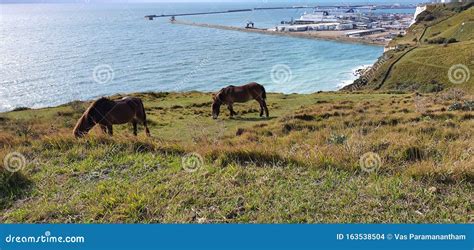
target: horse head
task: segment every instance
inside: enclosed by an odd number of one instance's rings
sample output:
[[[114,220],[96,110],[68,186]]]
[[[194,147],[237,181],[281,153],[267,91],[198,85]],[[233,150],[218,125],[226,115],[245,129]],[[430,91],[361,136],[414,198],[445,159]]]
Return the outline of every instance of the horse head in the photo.
[[[213,119],[217,119],[219,115],[220,111],[220,106],[222,105],[223,101],[223,92],[221,91],[217,93],[212,95],[213,99],[212,110],[212,117]]]
[[[104,119],[104,114],[107,114],[114,102],[106,98],[100,98],[100,99],[91,104],[91,105],[84,113],[78,121],[74,128],[73,133],[76,138],[83,137],[85,135],[100,121]]]
[[[91,110],[87,110],[81,117],[78,121],[74,128],[73,133],[76,138],[78,138],[82,137],[88,133],[95,125],[96,124],[93,117],[92,116],[91,112],[88,112]]]

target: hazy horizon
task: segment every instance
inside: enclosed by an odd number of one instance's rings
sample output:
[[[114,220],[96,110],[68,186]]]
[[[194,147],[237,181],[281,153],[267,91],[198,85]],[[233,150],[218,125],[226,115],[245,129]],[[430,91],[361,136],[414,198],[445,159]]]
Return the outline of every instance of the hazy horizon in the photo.
[[[210,0],[177,0],[173,1],[167,0],[0,0],[0,3],[88,3],[86,4],[95,3],[162,3],[187,3],[185,2],[194,3],[213,3],[211,2],[220,3],[259,3],[266,4],[271,3],[294,4],[308,4],[306,5],[315,4],[337,3],[340,4],[378,4],[382,3],[397,4],[413,4],[425,2],[431,2],[427,1],[417,0],[416,1],[410,0],[377,0],[373,1],[363,0],[346,0],[342,1],[334,0],[324,0],[320,1],[308,0],[296,1],[272,0],[268,0],[264,2],[255,0]]]

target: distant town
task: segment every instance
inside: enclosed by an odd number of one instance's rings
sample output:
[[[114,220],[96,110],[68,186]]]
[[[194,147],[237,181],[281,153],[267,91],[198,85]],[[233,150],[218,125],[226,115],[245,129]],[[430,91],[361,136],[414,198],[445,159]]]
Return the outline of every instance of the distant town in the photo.
[[[345,38],[361,40],[366,40],[371,43],[386,44],[394,37],[398,35],[404,35],[405,31],[414,21],[414,14],[403,14],[377,13],[371,11],[366,8],[345,8],[337,7],[335,8],[317,8],[312,12],[303,14],[299,19],[287,21],[282,21],[281,25],[268,29],[269,31],[282,32],[310,32],[312,35],[329,38]],[[249,23],[246,28],[253,28],[253,23]]]
[[[338,6],[315,7],[313,11],[309,13],[304,13],[299,19],[287,21],[282,21],[281,25],[268,29],[268,31],[281,32],[299,32],[312,37],[367,43],[373,44],[386,45],[396,36],[401,36],[405,35],[407,29],[416,22],[416,17],[422,12],[426,10],[426,6],[430,4],[460,2],[464,2],[467,0],[434,0],[434,1],[416,5],[401,5],[397,4],[391,5],[353,6],[348,7]],[[414,13],[407,14],[376,12],[382,9],[414,9]],[[247,28],[254,28],[254,23],[247,23]]]
[[[426,10],[426,6],[431,2],[417,5],[413,4],[402,5],[398,4],[388,5],[361,5],[307,6],[275,7],[264,8],[238,9],[208,12],[167,14],[159,15],[148,15],[144,17],[150,20],[157,18],[169,17],[172,23],[186,25],[247,32],[253,32],[272,35],[290,36],[314,39],[322,39],[387,46],[394,37],[405,35],[408,28],[415,23],[417,15]],[[197,23],[191,21],[177,20],[177,17],[187,16],[221,14],[228,14],[240,12],[247,12],[267,10],[276,10],[279,9],[309,9],[303,15],[296,19],[284,20],[278,25],[274,27],[262,27],[250,20],[240,27],[221,25],[217,24]],[[435,0],[431,3],[450,3],[453,0]],[[397,10],[406,10],[413,9],[413,13],[397,13]],[[394,11],[381,11],[379,10],[396,10]],[[465,0],[455,0],[460,2]]]

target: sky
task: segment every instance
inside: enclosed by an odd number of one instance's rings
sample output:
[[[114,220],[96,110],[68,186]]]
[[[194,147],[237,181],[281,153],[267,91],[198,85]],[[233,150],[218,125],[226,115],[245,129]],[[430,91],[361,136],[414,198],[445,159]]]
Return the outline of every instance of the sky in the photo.
[[[427,2],[427,0],[374,0],[321,0],[258,0],[0,0],[0,3],[85,3],[83,2],[92,3],[101,3],[124,2],[128,3],[159,2],[252,2],[259,3],[257,2],[274,3],[296,3],[313,4],[322,3],[341,3],[345,4],[350,3],[372,3],[370,4],[379,3],[387,3],[414,4],[422,2]]]

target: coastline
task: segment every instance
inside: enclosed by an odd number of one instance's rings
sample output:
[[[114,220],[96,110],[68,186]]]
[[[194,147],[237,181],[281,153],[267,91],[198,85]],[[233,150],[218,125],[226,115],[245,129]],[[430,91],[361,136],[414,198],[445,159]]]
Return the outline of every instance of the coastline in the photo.
[[[383,42],[361,39],[351,38],[344,36],[342,36],[340,32],[333,32],[329,31],[319,32],[289,32],[273,31],[265,29],[249,28],[243,28],[223,25],[202,23],[191,22],[179,20],[171,21],[172,24],[186,25],[191,26],[209,28],[234,31],[263,34],[267,35],[282,36],[299,38],[308,39],[318,40],[333,41],[356,44],[360,44],[378,46],[385,46],[389,43]]]
[[[124,97],[129,96],[152,95],[160,95],[162,94],[167,95],[186,96],[195,94],[200,95],[205,95],[210,97],[214,92],[203,91],[193,90],[187,91],[147,91],[125,92],[121,92],[108,95],[104,95],[96,96],[91,98],[83,99],[79,99],[70,101],[56,105],[51,105],[35,107],[19,106],[12,109],[4,111],[0,111],[0,115],[6,115],[17,112],[28,111],[42,111],[67,107],[76,103],[90,103],[102,97],[112,98],[112,99]],[[333,91],[317,91],[310,93],[289,93],[271,92],[267,92],[267,95],[283,95],[306,96],[325,93],[328,94],[335,94],[339,93],[344,94],[348,94],[342,92],[338,89]],[[1,122],[1,116],[0,119]]]
[[[339,36],[334,35],[339,32],[324,31],[326,32],[280,32],[263,29],[249,29],[215,24],[199,23],[183,21],[172,21],[172,24],[184,25],[216,29],[253,33],[257,33],[265,35],[281,36],[288,37],[293,37],[297,38],[338,42],[354,44],[359,44],[375,46],[385,46],[385,44],[372,42],[372,41]],[[49,109],[63,106],[75,102],[89,102],[102,96],[96,96],[90,98],[73,100],[55,105],[37,106],[20,106],[12,107],[7,110],[0,110],[0,114],[4,114],[24,110],[38,110]],[[370,65],[358,65],[352,69],[350,73],[353,75],[353,79],[340,82],[335,86],[336,90],[322,91],[317,91],[309,93],[291,93],[298,95],[309,95],[319,93],[325,93],[340,92],[345,90],[345,88],[353,84],[358,77],[355,75],[357,71],[372,66]],[[116,92],[109,95],[103,95],[108,97],[140,94],[146,93],[148,92],[137,91],[124,93]],[[178,91],[167,92],[169,91],[159,91],[155,93],[190,93],[194,92],[199,93],[212,93],[210,92],[195,90],[182,92]],[[279,93],[275,92],[274,94],[286,94],[284,93]]]

